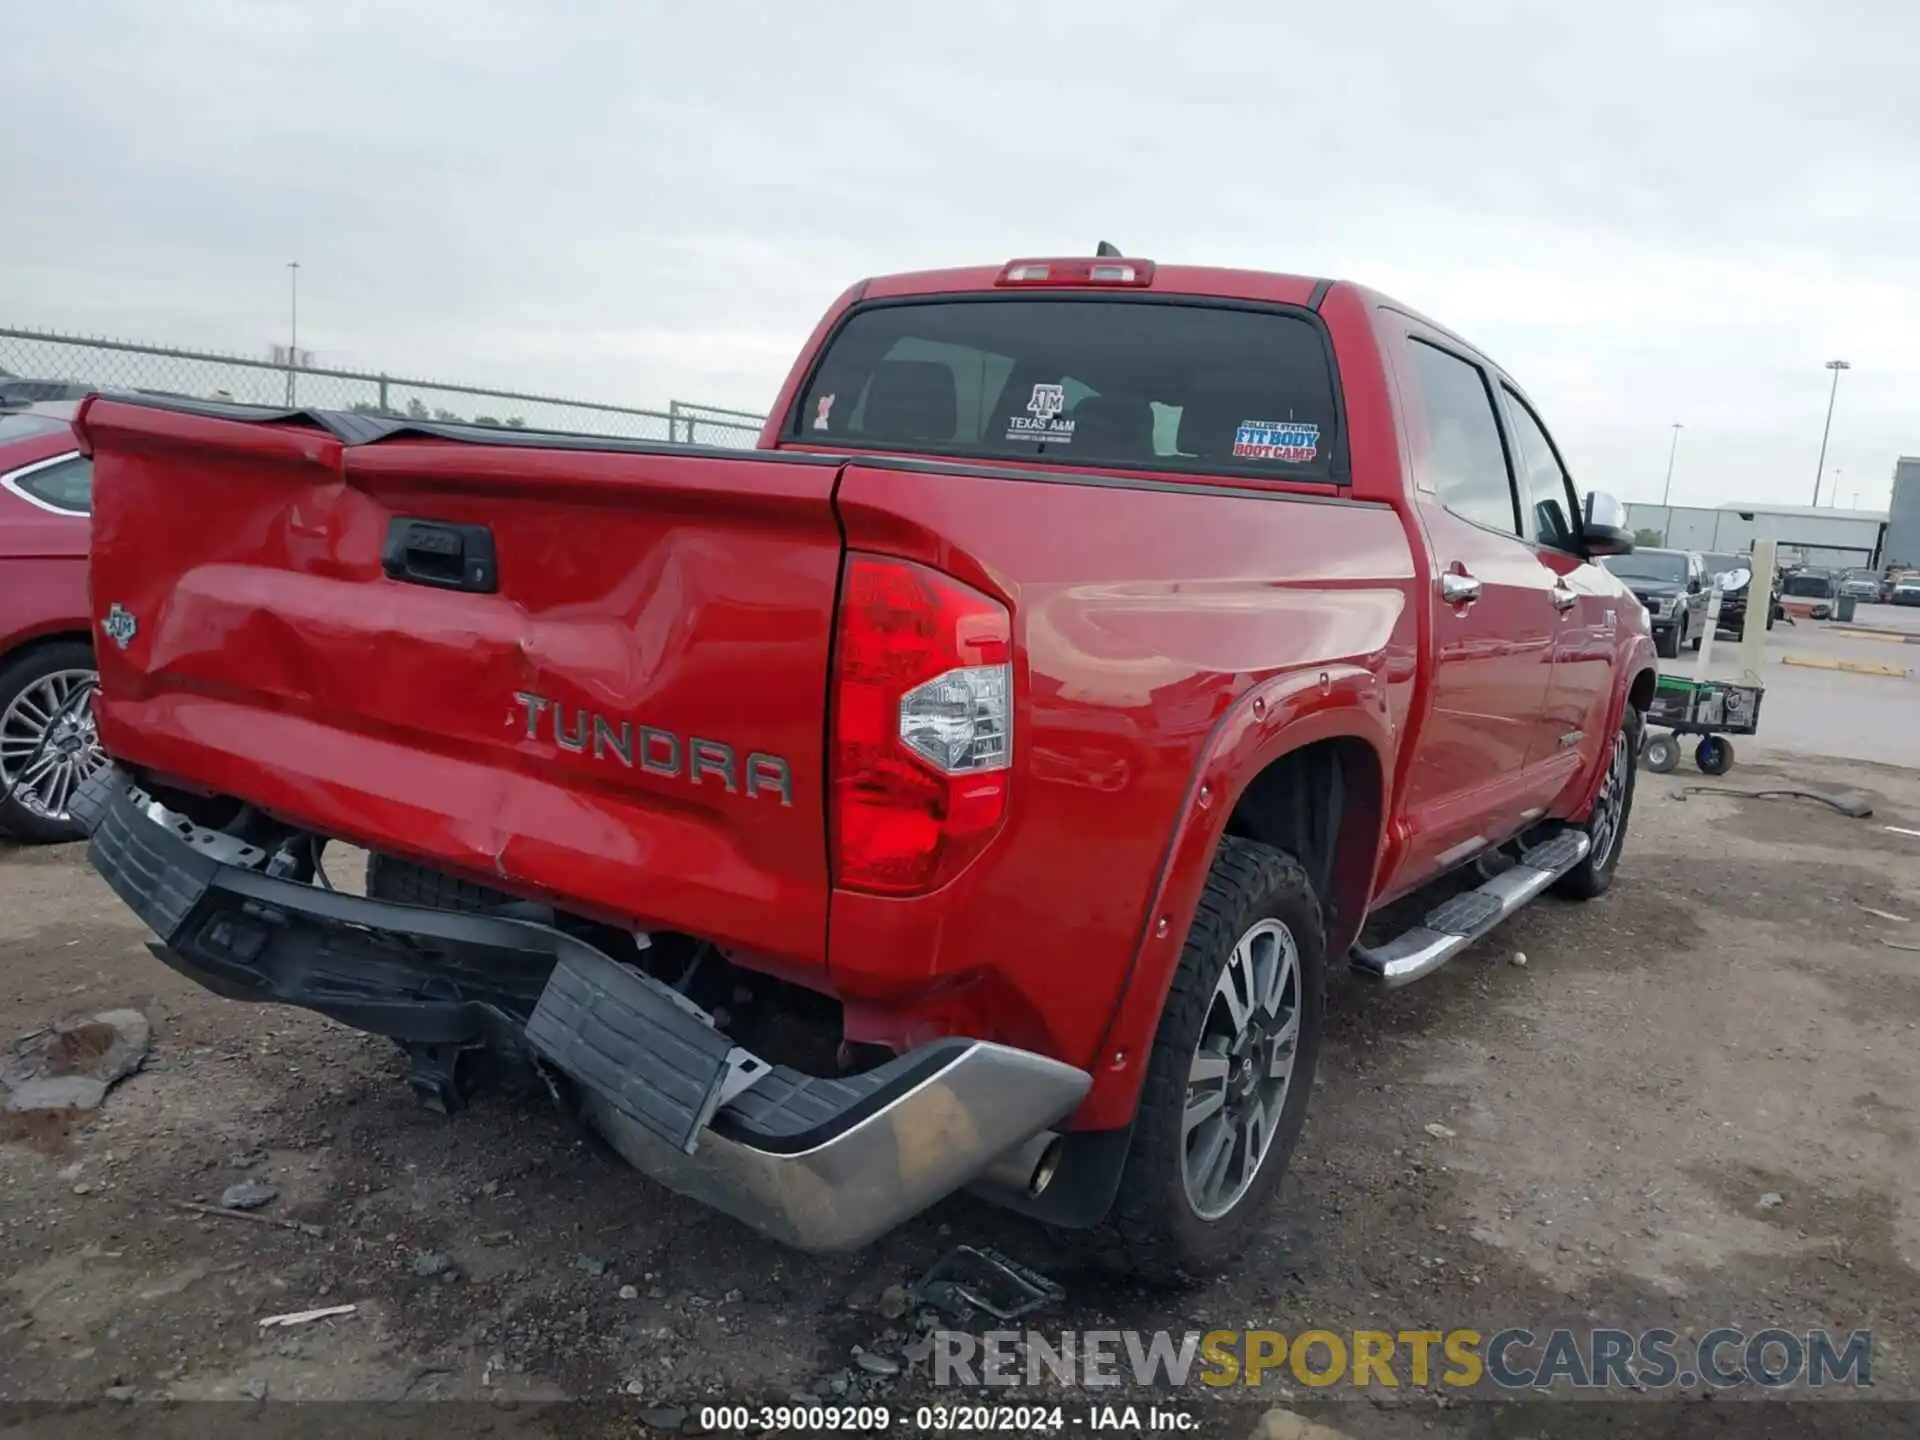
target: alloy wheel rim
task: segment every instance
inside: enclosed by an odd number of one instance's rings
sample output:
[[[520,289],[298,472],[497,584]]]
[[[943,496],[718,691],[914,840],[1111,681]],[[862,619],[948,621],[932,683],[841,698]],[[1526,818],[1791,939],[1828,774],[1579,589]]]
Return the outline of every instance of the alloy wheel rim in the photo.
[[[1251,926],[1235,944],[1215,988],[1190,1064],[1182,1126],[1182,1177],[1188,1202],[1201,1220],[1216,1220],[1229,1213],[1251,1187],[1272,1147],[1291,1088],[1298,1052],[1301,1012],[1299,948],[1286,924],[1269,918]]]
[[[1589,832],[1596,866],[1603,866],[1611,860],[1612,850],[1618,839],[1620,814],[1623,805],[1628,769],[1631,759],[1624,730],[1616,736],[1609,762],[1608,770],[1595,805]]]
[[[106,757],[99,743],[90,697],[69,714],[62,714],[77,692],[95,682],[94,672],[80,668],[55,671],[29,684],[0,713],[0,793],[11,791],[11,799],[33,817],[57,823],[69,822],[71,801],[81,784],[105,765]]]

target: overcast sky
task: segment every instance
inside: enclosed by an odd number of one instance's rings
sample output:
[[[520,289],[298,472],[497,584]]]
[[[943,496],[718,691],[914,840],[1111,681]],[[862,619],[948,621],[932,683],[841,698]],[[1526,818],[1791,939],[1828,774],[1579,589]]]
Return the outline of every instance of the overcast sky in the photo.
[[[1320,5],[835,0],[830,4],[556,0],[383,1],[62,0],[9,6],[0,51],[0,321],[255,353],[286,337],[287,260],[301,261],[301,339],[319,362],[659,406],[670,398],[764,408],[821,309],[854,277],[1090,248],[1101,237],[1159,261],[1242,265],[1364,280],[1435,316],[1497,357],[1538,400],[1583,485],[1658,500],[1677,420],[1676,502],[1810,499],[1833,357],[1846,357],[1827,468],[1843,504],[1885,505],[1895,456],[1920,451],[1920,7],[1907,0],[1442,3],[1396,0]]]

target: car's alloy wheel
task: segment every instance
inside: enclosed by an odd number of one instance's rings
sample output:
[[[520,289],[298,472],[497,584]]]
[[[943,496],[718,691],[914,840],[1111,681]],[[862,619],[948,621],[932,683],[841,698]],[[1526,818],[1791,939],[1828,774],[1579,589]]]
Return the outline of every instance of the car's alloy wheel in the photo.
[[[1273,1142],[1292,1081],[1300,1032],[1301,988],[1298,947],[1290,930],[1278,919],[1266,918],[1251,926],[1235,945],[1217,983],[1201,1037],[1194,1048],[1183,1120],[1183,1183],[1194,1213],[1204,1220],[1216,1219],[1231,1211],[1254,1182]]]
[[[1616,733],[1606,775],[1591,813],[1588,829],[1592,855],[1597,866],[1604,867],[1612,860],[1612,851],[1621,836],[1621,819],[1634,760],[1632,744],[1624,728]]]
[[[1284,850],[1228,835],[1220,843],[1175,969],[1151,1047],[1124,1167],[1095,1252],[1100,1262],[1152,1283],[1185,1284],[1233,1265],[1258,1232],[1263,1207],[1278,1185],[1304,1125],[1324,1022],[1326,937],[1322,906],[1305,866]]]
[[[91,687],[96,677],[90,669],[66,668],[51,671],[28,682],[0,711],[0,795],[10,794],[12,803],[31,818],[55,825],[68,824],[71,799],[82,783],[107,763],[96,732],[90,697],[79,698],[82,691]]]
[[[1677,747],[1667,733],[1642,743],[1645,723],[1638,711],[1628,706],[1605,754],[1605,769],[1586,819],[1575,828],[1585,832],[1589,842],[1586,857],[1554,882],[1554,893],[1579,900],[1595,899],[1609,889],[1622,852],[1632,810],[1639,755],[1644,749],[1650,769],[1671,768],[1671,757],[1677,756]]]

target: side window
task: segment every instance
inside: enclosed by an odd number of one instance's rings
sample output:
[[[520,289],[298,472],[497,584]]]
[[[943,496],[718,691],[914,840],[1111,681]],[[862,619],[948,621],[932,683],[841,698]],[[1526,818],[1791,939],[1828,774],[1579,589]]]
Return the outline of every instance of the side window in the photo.
[[[1572,486],[1544,429],[1528,405],[1510,388],[1503,386],[1513,437],[1520,495],[1530,517],[1533,536],[1542,544],[1569,552],[1576,549],[1575,519],[1571,512]]]
[[[80,516],[89,515],[91,510],[92,461],[77,456],[63,462],[26,469],[7,478],[7,485],[46,508]]]
[[[1427,434],[1426,477],[1447,510],[1485,528],[1520,535],[1513,489],[1490,390],[1480,367],[1416,338],[1409,346],[1413,361],[1413,381],[1425,414]]]

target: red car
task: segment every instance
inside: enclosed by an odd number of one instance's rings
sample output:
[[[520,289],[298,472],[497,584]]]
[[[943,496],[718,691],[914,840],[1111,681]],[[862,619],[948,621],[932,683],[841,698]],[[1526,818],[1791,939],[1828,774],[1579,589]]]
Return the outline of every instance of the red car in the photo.
[[[0,413],[0,798],[0,834],[31,841],[71,840],[82,836],[66,810],[74,789],[102,762],[88,705],[68,703],[94,677],[87,590],[92,462],[80,454],[71,421],[76,405],[64,401]]]

